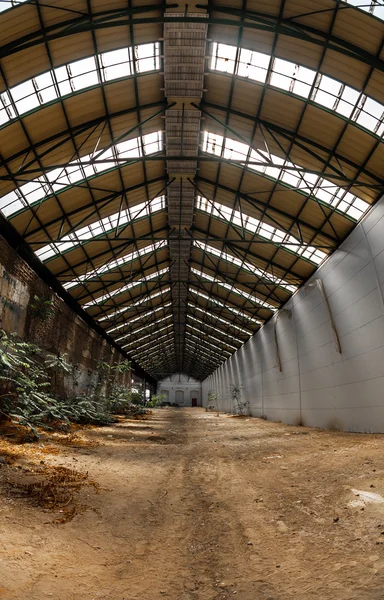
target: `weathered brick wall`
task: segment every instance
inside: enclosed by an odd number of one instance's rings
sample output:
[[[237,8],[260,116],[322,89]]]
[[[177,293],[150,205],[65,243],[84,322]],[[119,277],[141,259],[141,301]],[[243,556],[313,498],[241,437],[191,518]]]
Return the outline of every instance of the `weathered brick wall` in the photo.
[[[65,394],[81,393],[88,390],[96,381],[99,375],[97,371],[97,361],[103,361],[109,364],[114,364],[124,360],[122,355],[92,329],[59,298],[18,255],[7,243],[4,239],[0,237],[0,328],[9,333],[16,332],[21,338],[36,344],[48,354],[68,353],[67,360],[76,367],[73,376],[58,377],[56,393]],[[31,306],[34,296],[53,302],[52,308],[45,318],[36,317]],[[119,383],[130,385],[131,373],[119,375]]]

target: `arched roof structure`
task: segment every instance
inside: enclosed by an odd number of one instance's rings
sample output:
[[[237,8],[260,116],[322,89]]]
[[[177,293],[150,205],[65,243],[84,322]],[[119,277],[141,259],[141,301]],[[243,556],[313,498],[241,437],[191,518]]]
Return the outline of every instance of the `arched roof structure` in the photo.
[[[80,0],[1,0],[0,5],[0,185],[1,232],[20,250],[63,298],[93,326],[134,360],[134,365],[157,380],[178,371],[203,380],[257,331],[343,240],[383,191],[384,75],[384,6],[379,0],[295,0],[219,0],[206,3]]]

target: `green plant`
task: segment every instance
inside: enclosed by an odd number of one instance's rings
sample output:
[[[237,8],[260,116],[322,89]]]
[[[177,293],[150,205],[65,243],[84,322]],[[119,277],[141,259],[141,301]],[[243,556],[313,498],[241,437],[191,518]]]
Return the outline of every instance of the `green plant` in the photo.
[[[208,402],[206,407],[206,411],[210,411],[217,410],[218,412],[218,404],[221,398],[220,395],[213,390],[208,391]]]
[[[131,371],[131,362],[127,360],[125,360],[113,366],[112,368],[115,372],[120,373],[127,373]]]
[[[240,415],[245,415],[248,411],[249,405],[248,401],[242,400],[242,389],[239,385],[235,384],[231,384],[229,387],[229,392],[232,402],[234,406],[234,412]]]
[[[96,370],[99,372],[106,372],[111,370],[111,366],[106,362],[100,359],[101,360],[96,360]]]
[[[36,345],[19,340],[16,334],[8,334],[0,329],[0,415],[28,428],[34,438],[38,437],[37,426],[48,429],[65,428],[72,422],[84,424],[89,423],[100,425],[108,424],[114,421],[114,414],[131,415],[145,411],[142,394],[114,382],[115,373],[125,373],[131,368],[128,360],[118,364],[118,368],[111,368],[108,363],[99,360],[98,377],[96,383],[92,384],[88,394],[69,398],[56,398],[52,393],[52,373],[54,384],[58,373],[73,373],[74,367],[68,362],[66,353],[50,354],[44,358],[42,350]],[[102,386],[103,379],[109,386]]]
[[[32,300],[29,305],[30,310],[33,317],[40,319],[44,321],[51,315],[53,308],[54,302],[50,300],[42,298],[36,295],[34,295]]]
[[[47,354],[45,361],[45,366],[50,369],[53,369],[67,373],[71,373],[73,369],[72,365],[67,361],[68,353],[58,353],[57,355]]]
[[[151,408],[155,408],[158,407],[161,403],[165,401],[166,396],[167,395],[159,393],[161,394],[153,395],[152,396],[149,402],[145,405]]]
[[[37,436],[35,426],[43,423],[50,410],[54,410],[55,401],[50,396],[47,389],[50,385],[46,373],[39,362],[41,351],[36,345],[20,341],[15,334],[8,335],[2,330],[0,336],[0,377],[1,393],[0,397],[2,414],[10,419],[27,427]]]

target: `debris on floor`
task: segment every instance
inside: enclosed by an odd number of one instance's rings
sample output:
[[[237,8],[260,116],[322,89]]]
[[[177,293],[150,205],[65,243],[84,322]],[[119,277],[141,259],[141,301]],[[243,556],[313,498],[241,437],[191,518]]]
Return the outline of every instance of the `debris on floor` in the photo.
[[[371,492],[352,489],[353,494],[359,498],[351,501],[347,504],[352,507],[358,507],[365,506],[365,504],[374,503],[381,504],[379,503],[384,503],[384,498],[380,494]]]

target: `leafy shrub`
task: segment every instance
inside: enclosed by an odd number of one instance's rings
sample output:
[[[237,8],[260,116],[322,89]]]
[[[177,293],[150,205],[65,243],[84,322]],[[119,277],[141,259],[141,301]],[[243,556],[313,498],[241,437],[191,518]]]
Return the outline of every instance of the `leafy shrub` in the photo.
[[[103,425],[112,423],[114,419],[113,414],[133,414],[141,411],[137,405],[143,404],[141,395],[126,388],[113,383],[113,372],[122,373],[128,372],[131,367],[127,360],[112,367],[106,363],[99,365],[98,380],[88,396],[60,399],[52,396],[52,373],[55,381],[58,373],[73,373],[73,367],[67,360],[67,354],[48,355],[44,358],[42,350],[34,344],[20,341],[16,334],[8,334],[0,329],[0,415],[28,428],[34,437],[38,437],[37,427],[49,429],[64,427],[72,423]],[[108,371],[109,393],[101,392],[101,383],[106,371]]]
[[[152,396],[149,402],[145,405],[151,408],[155,408],[159,406],[160,406],[161,403],[165,401],[166,395],[164,394],[159,394],[155,395],[152,395]]]

